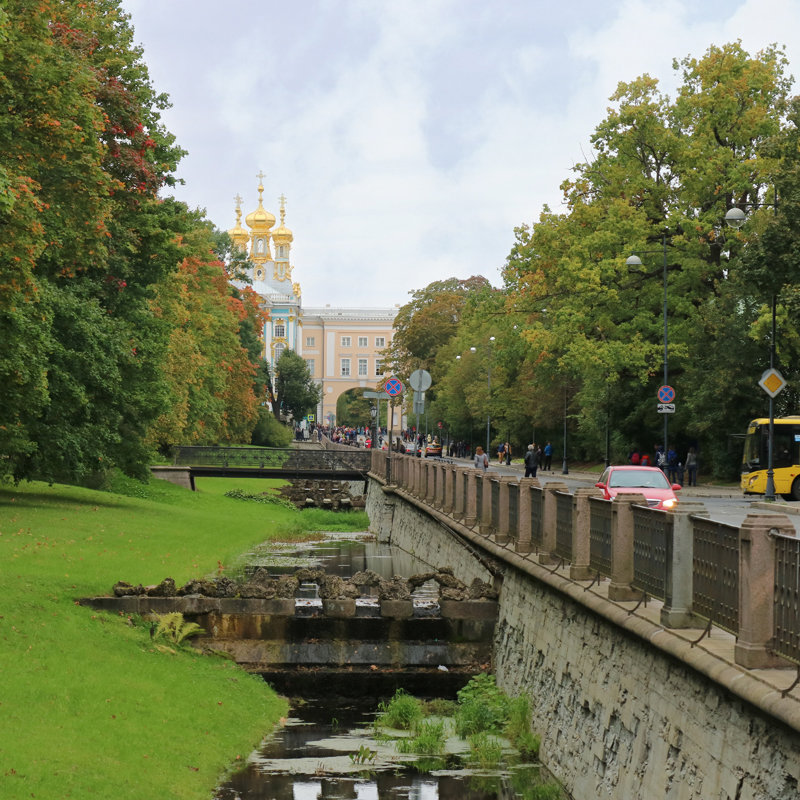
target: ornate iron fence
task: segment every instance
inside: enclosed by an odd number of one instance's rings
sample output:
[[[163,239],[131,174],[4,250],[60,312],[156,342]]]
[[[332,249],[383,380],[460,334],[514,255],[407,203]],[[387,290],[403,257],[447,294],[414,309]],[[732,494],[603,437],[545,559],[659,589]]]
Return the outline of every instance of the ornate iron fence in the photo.
[[[671,550],[672,519],[667,512],[640,506],[633,506],[634,543],[634,577],[632,585],[652,597],[666,599],[666,588],[668,556]]]
[[[572,557],[573,500],[573,496],[566,492],[555,492],[556,504],[556,534],[555,555],[569,562]]]
[[[711,521],[705,518],[692,515],[693,535],[693,611],[734,635],[738,633],[739,623],[739,529],[735,526]]]
[[[529,487],[530,495],[531,523],[531,546],[534,552],[541,552],[542,542],[543,495],[542,489],[537,487]]]
[[[499,527],[499,518],[500,512],[499,508],[500,504],[500,485],[498,480],[491,480],[491,525],[494,531],[497,531]]]
[[[611,549],[612,527],[612,508],[611,501],[600,498],[589,497],[590,517],[590,569],[605,576],[610,576],[612,569],[612,553]]]
[[[512,539],[518,539],[519,521],[519,497],[520,487],[518,483],[508,483],[508,508],[509,534]]]
[[[777,654],[800,664],[800,539],[778,534],[774,537],[775,547],[775,583],[773,649]]]

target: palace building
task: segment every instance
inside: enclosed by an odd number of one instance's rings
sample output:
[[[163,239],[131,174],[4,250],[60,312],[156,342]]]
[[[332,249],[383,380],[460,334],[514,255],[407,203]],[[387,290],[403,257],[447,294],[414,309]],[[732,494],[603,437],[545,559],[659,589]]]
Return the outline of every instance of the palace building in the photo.
[[[277,218],[263,207],[263,173],[258,173],[258,207],[246,216],[242,227],[242,197],[236,196],[236,225],[228,231],[234,245],[249,255],[252,265],[252,288],[260,297],[267,317],[263,330],[264,355],[274,376],[274,367],[285,348],[292,349],[306,360],[312,378],[322,387],[322,398],[314,418],[321,423],[336,424],[336,406],[338,398],[350,389],[374,390],[385,375],[380,353],[393,338],[393,326],[398,308],[302,308],[300,283],[292,281],[291,251],[294,233],[285,225],[286,197],[279,197],[280,225],[274,228]]]

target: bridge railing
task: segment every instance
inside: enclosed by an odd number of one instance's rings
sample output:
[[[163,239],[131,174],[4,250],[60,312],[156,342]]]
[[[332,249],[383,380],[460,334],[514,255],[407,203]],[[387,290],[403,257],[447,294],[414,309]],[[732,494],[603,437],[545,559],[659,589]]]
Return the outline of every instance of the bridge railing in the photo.
[[[317,448],[259,448],[183,446],[176,449],[174,460],[176,465],[197,466],[245,467],[265,469],[302,470],[342,470],[367,472],[370,464],[370,451],[351,448],[325,450]]]
[[[710,520],[702,503],[686,500],[666,512],[647,507],[642,496],[624,495],[611,501],[602,499],[596,489],[579,489],[571,494],[563,484],[550,482],[542,485],[535,479],[514,479],[461,466],[453,467],[394,453],[392,471],[394,483],[417,500],[439,509],[468,527],[542,565],[563,564],[572,580],[609,580],[608,598],[617,602],[636,601],[648,597],[661,599],[660,623],[671,628],[721,627],[736,636],[735,661],[748,669],[787,665],[788,660],[800,666],[800,540],[787,516],[780,514],[749,514],[740,527]],[[376,453],[373,457],[373,472],[382,478],[385,466]]]

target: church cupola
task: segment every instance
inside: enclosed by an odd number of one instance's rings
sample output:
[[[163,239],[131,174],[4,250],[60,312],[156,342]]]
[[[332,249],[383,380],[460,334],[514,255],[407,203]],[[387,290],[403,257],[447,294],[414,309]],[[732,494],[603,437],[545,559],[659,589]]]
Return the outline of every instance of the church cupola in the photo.
[[[270,230],[275,222],[275,217],[263,207],[263,195],[264,187],[262,181],[264,176],[263,172],[259,172],[257,176],[260,182],[258,187],[259,199],[258,208],[246,216],[245,222],[250,229],[251,251],[250,256],[252,261],[257,265],[262,265],[271,258],[269,242],[270,238]],[[258,273],[258,266],[255,272]]]

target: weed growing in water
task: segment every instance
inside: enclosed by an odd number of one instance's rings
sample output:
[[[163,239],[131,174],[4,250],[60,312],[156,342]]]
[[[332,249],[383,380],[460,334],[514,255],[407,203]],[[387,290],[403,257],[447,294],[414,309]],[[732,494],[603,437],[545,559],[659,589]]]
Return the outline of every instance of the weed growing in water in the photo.
[[[523,761],[537,761],[540,745],[540,737],[534,734],[531,729],[531,716],[530,701],[528,695],[521,695],[510,700],[508,706],[508,717],[504,731],[505,735],[519,752]]]
[[[380,703],[378,707],[379,715],[376,720],[376,728],[380,726],[402,730],[412,730],[416,722],[422,719],[423,715],[422,704],[420,700],[408,694],[402,689],[398,689],[388,704]]]
[[[357,752],[349,754],[349,757],[354,764],[363,764],[373,762],[377,755],[377,750],[373,750],[362,744]]]
[[[502,746],[498,740],[483,730],[468,737],[470,749],[469,763],[481,769],[494,769],[503,761],[503,751]]]
[[[456,731],[458,735],[465,738],[483,731],[498,734],[502,732],[509,712],[509,697],[496,686],[494,675],[483,673],[473,677],[457,694],[458,706],[456,713]]]
[[[430,756],[441,755],[445,748],[445,724],[443,720],[421,720],[414,727],[415,736],[397,741],[397,750],[402,753],[413,753]]]

